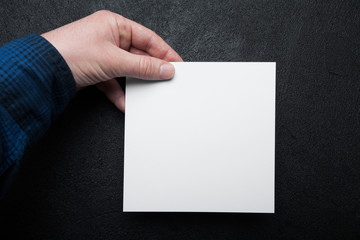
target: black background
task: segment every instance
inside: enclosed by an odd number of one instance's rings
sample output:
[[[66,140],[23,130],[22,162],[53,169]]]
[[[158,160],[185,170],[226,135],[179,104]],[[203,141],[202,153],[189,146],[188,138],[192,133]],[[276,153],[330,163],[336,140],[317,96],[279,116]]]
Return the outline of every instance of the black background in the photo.
[[[287,1],[234,0],[230,1],[155,1],[87,0],[76,1],[30,0],[26,1],[0,1],[0,45],[29,33],[42,33],[80,18],[101,9],[111,10],[151,28],[167,41],[186,61],[277,61],[276,140],[276,214],[144,213],[122,213],[123,150],[124,116],[95,87],[80,91],[62,115],[33,150],[27,153],[22,163],[19,176],[10,192],[1,203],[0,212],[3,223],[0,227],[0,237],[21,235],[27,239],[360,239],[360,1]]]

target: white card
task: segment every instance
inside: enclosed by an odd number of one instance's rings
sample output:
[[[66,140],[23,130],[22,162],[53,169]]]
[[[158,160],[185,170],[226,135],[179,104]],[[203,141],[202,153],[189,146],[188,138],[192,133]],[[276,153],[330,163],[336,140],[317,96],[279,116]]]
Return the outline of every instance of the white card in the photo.
[[[166,81],[147,81],[127,78],[126,89],[125,139],[124,168],[124,197],[123,208],[124,212],[239,212],[274,213],[275,129],[275,63],[260,63],[234,62],[230,63],[214,62],[173,63],[176,70],[174,79]]]

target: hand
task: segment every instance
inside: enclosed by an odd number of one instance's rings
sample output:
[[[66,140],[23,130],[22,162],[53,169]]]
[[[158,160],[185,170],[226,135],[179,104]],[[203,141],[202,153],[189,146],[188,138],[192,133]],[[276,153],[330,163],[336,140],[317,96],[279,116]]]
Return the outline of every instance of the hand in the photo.
[[[168,61],[182,61],[181,57],[163,40],[152,31],[141,25],[112,12],[106,11],[99,11],[91,15],[77,21],[41,35],[50,42],[61,54],[69,66],[76,81],[77,89],[96,84],[100,90],[104,92],[107,96],[121,111],[125,111],[125,95],[118,82],[113,78],[127,76],[151,80],[156,80],[169,79],[173,77],[175,69]]]

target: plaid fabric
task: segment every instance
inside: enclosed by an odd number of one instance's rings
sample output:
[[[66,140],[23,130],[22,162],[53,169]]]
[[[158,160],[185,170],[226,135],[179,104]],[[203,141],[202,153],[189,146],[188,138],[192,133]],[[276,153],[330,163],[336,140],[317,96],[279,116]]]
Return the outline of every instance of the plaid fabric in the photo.
[[[31,34],[13,41],[0,48],[0,157],[0,199],[11,183],[19,164],[25,150],[36,142],[44,133],[49,127],[52,122],[64,109],[76,91],[75,81],[69,68],[65,61],[57,50],[46,40],[40,36],[35,34]]]

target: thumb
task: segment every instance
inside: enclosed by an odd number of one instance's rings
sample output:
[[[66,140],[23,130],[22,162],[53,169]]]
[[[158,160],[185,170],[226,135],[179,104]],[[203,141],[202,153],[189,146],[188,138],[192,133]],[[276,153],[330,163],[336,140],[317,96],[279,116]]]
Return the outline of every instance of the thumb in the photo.
[[[150,80],[163,80],[170,79],[174,76],[175,70],[174,66],[170,63],[166,61],[156,58],[148,56],[142,55],[137,55],[120,49],[118,50],[124,51],[117,56],[120,57],[118,63],[120,63],[120,67],[122,75],[143,79]]]

